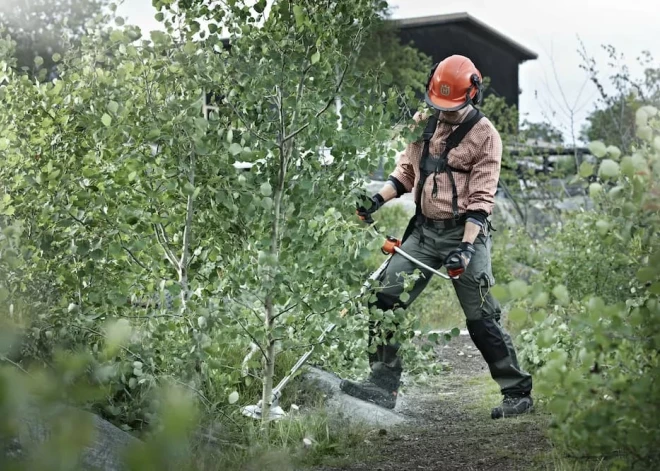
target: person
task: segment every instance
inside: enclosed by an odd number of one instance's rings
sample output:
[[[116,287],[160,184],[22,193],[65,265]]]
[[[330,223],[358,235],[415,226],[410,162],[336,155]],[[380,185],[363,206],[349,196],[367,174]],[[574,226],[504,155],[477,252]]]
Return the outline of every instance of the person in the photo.
[[[519,365],[511,338],[500,323],[501,307],[489,290],[494,284],[490,254],[492,241],[490,220],[501,167],[502,141],[493,124],[476,108],[482,98],[482,76],[471,60],[464,56],[452,55],[433,67],[426,86],[425,101],[434,113],[426,118],[416,115],[416,120],[424,119],[427,123],[422,140],[409,144],[398,160],[396,168],[380,191],[358,207],[357,212],[361,219],[371,221],[371,215],[388,201],[409,192],[415,191],[416,212],[404,235],[402,249],[423,263],[435,269],[446,267],[465,315],[469,335],[488,365],[491,376],[499,385],[504,400],[490,412],[493,418],[515,416],[533,410],[532,379]],[[341,380],[340,387],[346,394],[389,408],[395,407],[403,366],[398,353],[401,344],[389,342],[377,346],[375,354],[369,354],[370,372],[366,381]],[[422,292],[430,280],[430,274],[399,254],[394,254],[382,275],[374,302],[368,305],[385,311],[408,307]],[[405,302],[400,297],[404,289],[402,274],[410,274],[419,269],[423,275],[416,281]],[[394,332],[379,332],[377,323],[371,322],[369,335],[371,343],[380,334],[389,340]]]

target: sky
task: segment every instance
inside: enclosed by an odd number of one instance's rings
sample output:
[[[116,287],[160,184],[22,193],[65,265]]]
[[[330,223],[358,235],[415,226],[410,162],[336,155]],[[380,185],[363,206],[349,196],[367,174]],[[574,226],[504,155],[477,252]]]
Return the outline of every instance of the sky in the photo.
[[[608,58],[601,46],[612,45],[626,57],[625,62],[633,74],[641,74],[642,68],[635,65],[635,59],[645,50],[652,53],[656,65],[660,63],[660,2],[656,0],[441,0],[390,0],[393,18],[405,18],[459,12],[466,12],[538,54],[538,59],[523,63],[519,68],[521,93],[519,103],[521,118],[536,122],[549,122],[561,130],[570,142],[572,129],[578,135],[587,115],[596,107],[598,97],[594,86],[586,81],[586,73],[579,68],[582,61],[578,52],[581,41],[589,55],[595,58],[604,78],[613,70],[607,68]],[[117,11],[131,23],[140,26],[143,32],[159,28],[150,0],[126,0]]]

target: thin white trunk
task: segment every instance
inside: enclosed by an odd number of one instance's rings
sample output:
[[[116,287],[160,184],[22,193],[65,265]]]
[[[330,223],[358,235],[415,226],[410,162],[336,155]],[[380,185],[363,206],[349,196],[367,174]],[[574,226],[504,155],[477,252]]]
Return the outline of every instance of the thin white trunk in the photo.
[[[265,312],[264,323],[266,328],[267,334],[266,357],[264,358],[263,377],[262,406],[262,415],[264,422],[268,418],[270,411],[274,375],[275,359],[275,344],[276,340],[272,335],[275,319],[275,305],[273,292],[266,295],[265,304]],[[282,154],[282,158],[278,186],[274,195],[273,218],[271,233],[271,246],[270,253],[274,256],[275,260],[279,260],[280,219],[281,207],[283,195],[283,185],[285,177],[286,156]]]
[[[179,263],[179,281],[181,289],[181,310],[184,311],[187,306],[187,301],[190,297],[189,288],[189,277],[188,268],[190,257],[190,247],[192,239],[192,228],[194,208],[193,201],[194,196],[192,194],[187,196],[186,217],[182,246],[182,254]],[[190,157],[189,182],[194,189],[195,177],[195,155],[193,152]]]

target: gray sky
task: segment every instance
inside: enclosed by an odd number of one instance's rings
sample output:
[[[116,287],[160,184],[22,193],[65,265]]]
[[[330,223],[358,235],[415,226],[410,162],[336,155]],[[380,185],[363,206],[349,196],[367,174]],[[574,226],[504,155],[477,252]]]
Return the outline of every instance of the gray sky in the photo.
[[[522,115],[532,121],[543,121],[548,119],[568,136],[571,128],[566,102],[573,108],[576,102],[581,109],[575,114],[574,128],[578,133],[586,115],[593,109],[596,97],[595,88],[588,83],[579,95],[587,75],[579,68],[581,60],[577,52],[580,37],[589,54],[595,57],[603,72],[607,72],[607,57],[601,48],[601,44],[611,44],[626,56],[626,63],[634,73],[642,70],[634,65],[634,60],[644,49],[652,52],[656,64],[660,63],[660,35],[657,31],[660,18],[660,2],[656,0],[482,0],[390,0],[394,18],[400,18],[459,12],[466,12],[537,53],[540,58],[522,64],[520,68],[520,110]],[[127,0],[117,11],[131,23],[141,26],[143,32],[158,28],[150,0]],[[561,83],[563,95],[556,83]]]

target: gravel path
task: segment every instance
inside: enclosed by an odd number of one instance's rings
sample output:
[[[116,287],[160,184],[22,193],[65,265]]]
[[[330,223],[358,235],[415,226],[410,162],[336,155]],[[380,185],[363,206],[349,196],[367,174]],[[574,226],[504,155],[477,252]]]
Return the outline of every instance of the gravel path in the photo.
[[[375,429],[358,455],[342,461],[352,463],[338,467],[320,467],[317,471],[346,470],[394,471],[433,470],[454,471],[490,470],[499,471],[544,469],[541,456],[551,448],[545,434],[548,416],[538,412],[514,419],[494,420],[490,419],[490,409],[501,400],[497,386],[488,374],[488,368],[468,336],[460,335],[445,346],[437,346],[436,351],[437,359],[449,366],[448,374],[436,379],[430,384],[410,386],[401,396],[397,411],[411,420],[406,424],[388,431]]]

